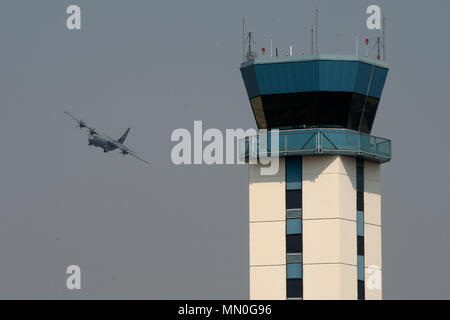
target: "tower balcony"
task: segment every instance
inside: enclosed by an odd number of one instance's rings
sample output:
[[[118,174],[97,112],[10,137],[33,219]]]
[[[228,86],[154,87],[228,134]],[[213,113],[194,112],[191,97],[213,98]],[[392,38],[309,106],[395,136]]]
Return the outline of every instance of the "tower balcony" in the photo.
[[[378,163],[383,163],[391,161],[391,140],[373,136],[356,131],[347,129],[339,129],[317,128],[315,129],[283,130],[278,132],[268,131],[264,134],[256,136],[249,136],[239,141],[239,151],[240,159],[247,161],[258,157],[277,156],[283,157],[287,156],[304,155],[329,155],[333,154],[354,156]],[[272,146],[272,139],[278,142],[278,146]]]

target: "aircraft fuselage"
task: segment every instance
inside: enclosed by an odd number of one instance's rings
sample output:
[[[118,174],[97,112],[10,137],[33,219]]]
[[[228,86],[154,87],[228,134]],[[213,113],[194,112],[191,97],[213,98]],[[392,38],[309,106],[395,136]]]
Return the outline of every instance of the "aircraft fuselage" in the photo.
[[[102,137],[102,136],[95,134],[91,135],[90,135],[88,139],[88,144],[97,147],[102,148],[104,151],[105,152],[111,151],[117,149],[117,147],[107,139]]]

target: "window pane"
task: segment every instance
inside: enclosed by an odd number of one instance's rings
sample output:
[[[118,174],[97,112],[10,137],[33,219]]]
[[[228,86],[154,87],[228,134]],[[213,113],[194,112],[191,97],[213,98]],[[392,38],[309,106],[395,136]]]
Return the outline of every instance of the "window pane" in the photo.
[[[302,251],[302,235],[300,234],[296,234],[298,235],[287,235],[286,238],[286,247],[287,253],[301,253]]]
[[[291,263],[301,263],[302,261],[302,253],[288,253],[286,257],[286,261],[288,264]]]
[[[364,256],[364,237],[360,236],[357,236],[357,255]]]
[[[364,179],[363,168],[361,167],[357,167],[357,191],[364,191]]]
[[[288,279],[287,282],[287,298],[301,298],[302,296],[302,279]]]
[[[363,121],[363,123],[367,124],[367,129],[366,133],[370,133],[378,107],[379,99],[371,97],[368,96],[367,99],[364,110]],[[361,128],[363,132],[364,132],[363,128]]]
[[[360,158],[357,158],[356,161],[357,167],[361,167],[362,169],[364,162],[364,160]]]
[[[352,98],[352,102],[349,117],[349,128],[353,130],[358,131],[364,103],[366,97],[360,94],[353,93]]]
[[[302,264],[300,263],[290,263],[292,264],[287,264],[287,279],[297,279],[302,278]]]
[[[286,210],[286,217],[287,219],[300,218],[302,217],[302,211],[299,207],[299,209],[292,209]]]
[[[365,282],[361,280],[358,280],[358,300],[365,300]]]
[[[302,194],[301,190],[287,190],[286,193],[286,209],[296,209],[301,208],[302,200]]]
[[[362,211],[364,211],[364,192],[358,191],[357,194],[357,210]]]
[[[298,234],[302,233],[302,228],[301,219],[287,219],[286,232],[288,234]]]
[[[358,280],[364,280],[364,256],[357,255],[357,266]]]
[[[288,190],[301,189],[302,175],[302,166],[301,157],[286,157],[286,189]]]
[[[364,212],[360,211],[357,211],[357,235],[360,236],[364,236]]]

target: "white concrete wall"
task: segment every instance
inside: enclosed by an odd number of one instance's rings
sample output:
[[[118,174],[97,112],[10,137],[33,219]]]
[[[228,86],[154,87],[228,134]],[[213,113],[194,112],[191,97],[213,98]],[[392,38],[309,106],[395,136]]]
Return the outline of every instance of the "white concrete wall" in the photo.
[[[382,299],[382,263],[381,220],[381,192],[380,169],[380,164],[372,162],[365,161],[364,166],[364,207],[365,221],[364,225],[365,233],[365,274],[366,286],[365,295],[367,300],[378,299]]]
[[[286,299],[286,249],[285,242],[286,232],[285,227],[286,223],[285,218],[285,163],[284,159],[280,159],[280,164],[278,173],[273,176],[264,176],[260,175],[260,165],[249,165],[249,214],[250,228],[249,232],[250,248],[250,299],[254,300],[256,299],[265,300],[269,299],[280,300]]]
[[[304,281],[303,292],[304,299],[357,299],[356,221],[356,161],[354,157],[327,155],[303,157],[303,277]]]

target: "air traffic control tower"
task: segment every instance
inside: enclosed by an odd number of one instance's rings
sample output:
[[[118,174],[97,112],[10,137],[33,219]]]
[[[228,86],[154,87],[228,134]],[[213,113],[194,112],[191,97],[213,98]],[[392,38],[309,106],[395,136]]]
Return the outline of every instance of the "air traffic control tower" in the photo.
[[[280,155],[279,173],[271,176],[261,174],[261,164],[249,164],[250,299],[382,299],[381,280],[382,263],[381,246],[381,212],[380,165],[391,160],[391,140],[370,135],[389,68],[382,62],[355,56],[318,54],[307,57],[285,57],[251,58],[241,64],[240,69],[258,129],[268,129],[266,139],[270,139],[272,129],[279,129],[279,150],[271,150],[269,141],[265,141],[272,156]],[[248,161],[260,155],[254,139],[248,137],[240,143],[240,156]]]

